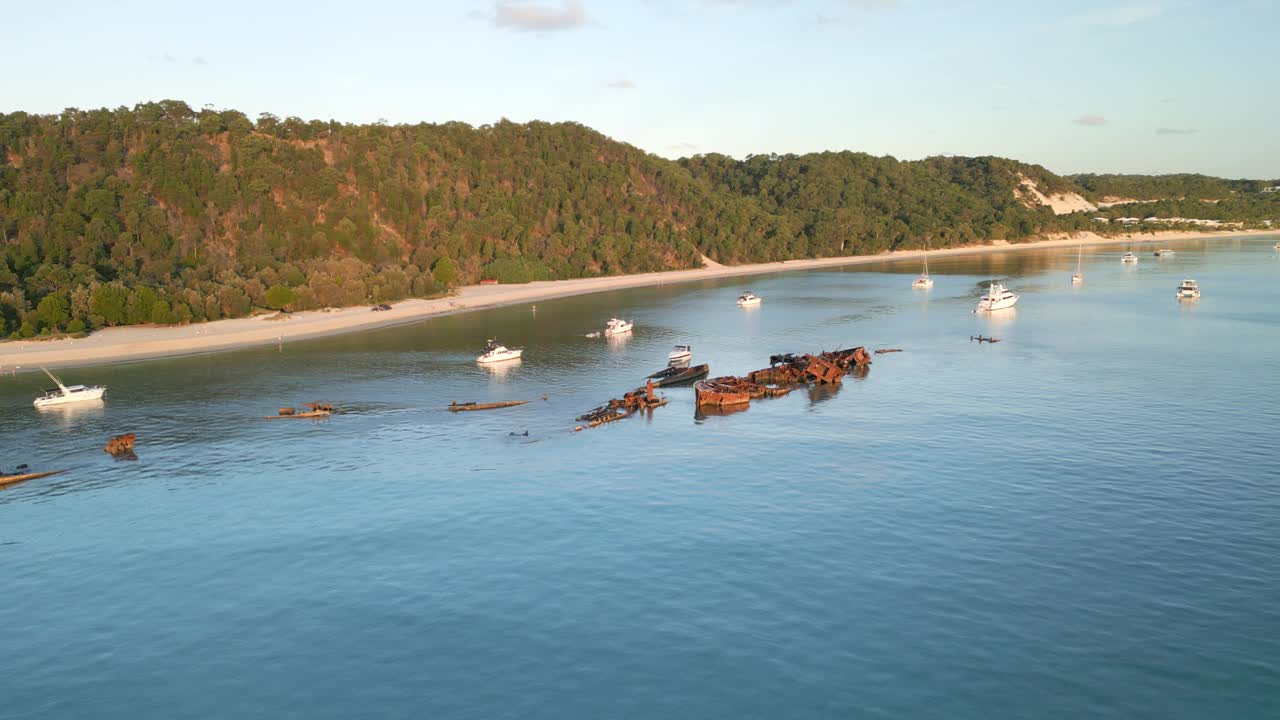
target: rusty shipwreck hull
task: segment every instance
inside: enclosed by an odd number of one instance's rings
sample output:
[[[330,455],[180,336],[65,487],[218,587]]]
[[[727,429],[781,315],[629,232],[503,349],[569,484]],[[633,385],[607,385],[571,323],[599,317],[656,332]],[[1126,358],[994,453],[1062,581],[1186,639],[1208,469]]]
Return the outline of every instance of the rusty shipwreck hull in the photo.
[[[694,384],[696,406],[701,407],[717,407],[722,408],[748,404],[750,400],[763,397],[777,397],[789,393],[791,388],[771,387],[742,378],[727,376],[699,381]]]

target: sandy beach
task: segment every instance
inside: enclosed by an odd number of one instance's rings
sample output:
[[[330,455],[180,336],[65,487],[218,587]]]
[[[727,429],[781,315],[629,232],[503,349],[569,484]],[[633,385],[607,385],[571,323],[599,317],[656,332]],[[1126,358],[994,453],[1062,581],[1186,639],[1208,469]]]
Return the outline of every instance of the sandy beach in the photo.
[[[597,278],[534,282],[520,285],[464,286],[448,297],[428,300],[412,299],[395,303],[390,311],[372,312],[368,306],[291,313],[285,320],[266,315],[182,326],[136,326],[104,329],[84,338],[41,341],[23,340],[0,343],[0,372],[36,370],[40,367],[65,367],[234,350],[409,323],[437,316],[604,291],[770,273],[943,256],[1087,245],[1118,244],[1196,238],[1223,238],[1277,234],[1273,231],[1173,232],[1104,237],[1091,233],[1052,237],[1028,243],[987,245],[926,251],[920,250],[884,253],[875,255],[799,260],[732,266],[709,263],[705,268]]]

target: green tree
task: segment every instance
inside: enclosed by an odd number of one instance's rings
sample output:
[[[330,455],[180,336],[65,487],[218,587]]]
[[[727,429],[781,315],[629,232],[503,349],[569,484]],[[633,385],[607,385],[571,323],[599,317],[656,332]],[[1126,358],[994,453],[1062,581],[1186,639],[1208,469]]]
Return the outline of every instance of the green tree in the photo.
[[[44,297],[37,306],[37,315],[44,326],[59,331],[69,319],[70,303],[67,294],[63,292],[55,292]]]
[[[284,309],[294,304],[297,300],[296,294],[290,287],[283,285],[275,285],[268,290],[265,297],[268,307],[279,310]]]
[[[123,324],[127,320],[126,311],[129,293],[125,288],[113,285],[100,285],[93,293],[90,304],[91,312],[102,318],[104,324],[113,326]]]
[[[451,259],[447,256],[438,259],[432,267],[432,274],[436,282],[440,285],[446,287],[452,286],[457,282],[458,274],[457,267]]]

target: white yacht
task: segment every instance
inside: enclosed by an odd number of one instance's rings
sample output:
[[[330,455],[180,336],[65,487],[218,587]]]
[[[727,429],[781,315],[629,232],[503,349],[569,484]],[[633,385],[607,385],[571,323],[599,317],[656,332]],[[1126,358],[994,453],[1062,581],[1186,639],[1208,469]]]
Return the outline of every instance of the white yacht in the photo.
[[[926,258],[924,261],[924,265],[922,275],[915,280],[912,285],[913,289],[931,289],[935,283],[929,275]]]
[[[989,286],[988,292],[981,297],[975,311],[996,311],[1011,308],[1017,303],[1019,297],[1001,284],[992,282]]]
[[[1121,262],[1125,264],[1136,264],[1138,261],[1138,257],[1131,252],[1127,252],[1121,257]]]
[[[34,407],[39,408],[102,399],[107,389],[102,386],[90,386],[78,385],[66,386],[59,379],[46,369],[41,369],[53,380],[58,388],[48,390],[40,397],[36,398],[33,402]]]
[[[609,320],[604,331],[604,335],[608,337],[621,335],[629,333],[633,330],[633,322],[614,318]]]
[[[502,345],[495,340],[492,339],[487,342],[484,353],[476,358],[476,362],[483,364],[497,363],[521,359],[523,351],[523,348],[510,349]]]
[[[761,303],[762,299],[751,292],[747,291],[742,294],[737,300],[737,305],[744,307],[757,305]]]
[[[1078,249],[1078,260],[1076,272],[1072,275],[1071,280],[1072,284],[1074,285],[1083,283],[1084,277],[1082,271],[1082,245]]]
[[[1201,292],[1195,279],[1183,279],[1178,288],[1176,297],[1179,299],[1197,299],[1201,297]]]
[[[1154,251],[1153,255],[1158,258],[1162,258],[1168,256],[1173,255],[1174,251],[1171,249],[1163,248],[1159,248]]]
[[[669,353],[668,358],[669,365],[688,363],[692,357],[692,347],[689,345],[676,345],[674,349]]]

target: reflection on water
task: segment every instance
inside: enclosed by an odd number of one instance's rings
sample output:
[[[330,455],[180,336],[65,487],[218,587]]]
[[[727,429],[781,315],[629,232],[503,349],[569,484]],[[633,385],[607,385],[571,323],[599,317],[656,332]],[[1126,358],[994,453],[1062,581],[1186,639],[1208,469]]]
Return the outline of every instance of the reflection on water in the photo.
[[[840,383],[832,383],[834,384],[814,385],[809,387],[807,393],[811,405],[815,405],[834,398],[838,395],[843,385]],[[855,368],[860,370],[866,368]]]
[[[44,418],[64,426],[69,426],[75,422],[102,416],[105,410],[105,403],[103,399],[95,399],[86,401],[57,405],[36,407],[35,410]]]
[[[522,365],[522,358],[515,359],[496,363],[485,363],[480,365],[489,377],[496,380],[502,380],[507,378],[517,369]]]
[[[715,406],[699,406],[695,408],[695,420],[700,422],[710,418],[725,417],[742,413],[750,409],[750,404],[741,404],[739,405],[725,406],[721,407]]]
[[[995,328],[1002,328],[1013,324],[1016,320],[1018,312],[1018,305],[1005,309],[986,312],[979,312],[977,315],[984,318],[988,326]]]

